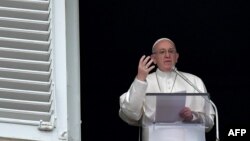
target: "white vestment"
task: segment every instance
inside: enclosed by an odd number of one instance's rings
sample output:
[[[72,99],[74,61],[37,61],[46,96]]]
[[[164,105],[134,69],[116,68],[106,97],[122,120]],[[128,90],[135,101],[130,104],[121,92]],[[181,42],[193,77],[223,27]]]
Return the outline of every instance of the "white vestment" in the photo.
[[[194,112],[193,117],[194,122],[198,121],[204,124],[203,128],[199,128],[188,126],[183,126],[183,124],[180,126],[176,125],[172,126],[143,126],[141,121],[146,118],[147,119],[153,119],[155,112],[155,102],[147,100],[145,98],[146,93],[176,93],[180,92],[193,93],[197,93],[197,91],[180,77],[174,72],[163,72],[157,69],[157,71],[148,75],[146,82],[135,79],[128,91],[120,96],[120,109],[119,114],[122,119],[126,122],[131,125],[138,125],[143,127],[142,135],[143,141],[153,141],[157,136],[157,141],[196,141],[196,137],[201,132],[210,131],[214,124],[214,113],[213,108],[210,108],[208,114],[204,114],[204,107],[205,99],[200,96],[191,97],[187,96],[186,102],[185,106],[190,108]],[[198,89],[205,93],[206,89],[204,84],[200,78],[194,75],[187,73],[182,72],[192,83],[196,85]],[[192,140],[189,139],[192,138]],[[202,140],[197,140],[198,141]]]

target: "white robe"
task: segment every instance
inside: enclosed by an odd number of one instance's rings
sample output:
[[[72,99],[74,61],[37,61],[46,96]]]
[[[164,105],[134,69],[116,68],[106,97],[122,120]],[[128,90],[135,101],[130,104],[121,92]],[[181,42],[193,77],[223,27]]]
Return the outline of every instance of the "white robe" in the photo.
[[[200,96],[191,97],[187,96],[186,102],[185,106],[190,108],[194,112],[193,117],[193,122],[197,121],[205,123],[205,128],[196,132],[197,128],[188,127],[178,126],[159,127],[153,126],[143,126],[141,121],[146,118],[147,119],[153,119],[155,112],[155,102],[145,99],[145,93],[154,93],[158,92],[165,93],[176,93],[180,92],[193,93],[197,93],[197,91],[180,77],[174,72],[163,72],[157,69],[157,71],[148,75],[146,82],[135,79],[128,91],[120,96],[120,109],[119,114],[122,119],[126,122],[131,125],[138,125],[143,127],[142,135],[143,141],[153,141],[153,138],[157,137],[157,141],[189,141],[190,136],[192,139],[192,141],[196,141],[195,136],[198,136],[198,133],[201,132],[210,131],[214,124],[214,113],[213,109],[211,105],[210,106],[209,114],[204,115],[204,106],[205,100]],[[187,73],[183,73],[189,80],[197,86],[197,88],[203,92],[207,92],[204,84],[200,78],[194,75]]]

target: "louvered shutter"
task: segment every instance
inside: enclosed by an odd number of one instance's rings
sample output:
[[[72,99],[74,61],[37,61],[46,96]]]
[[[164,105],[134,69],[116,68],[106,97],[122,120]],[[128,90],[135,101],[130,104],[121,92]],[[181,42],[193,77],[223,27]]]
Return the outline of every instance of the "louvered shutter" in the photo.
[[[53,63],[52,56],[51,34],[50,15],[51,15],[50,8],[50,2],[47,0],[0,0],[0,118],[0,122],[4,122],[32,124],[38,124],[40,121],[51,122],[53,112],[53,92],[52,67]]]

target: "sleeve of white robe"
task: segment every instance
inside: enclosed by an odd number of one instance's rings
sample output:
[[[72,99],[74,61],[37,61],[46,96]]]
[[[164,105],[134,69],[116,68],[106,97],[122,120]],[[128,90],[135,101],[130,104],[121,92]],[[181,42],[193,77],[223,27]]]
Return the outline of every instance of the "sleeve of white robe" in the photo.
[[[138,121],[139,121],[142,115],[143,111],[143,104],[145,99],[145,95],[147,87],[147,83],[146,82],[135,79],[134,81],[127,92],[120,96],[120,106],[119,115],[123,120],[129,124],[136,125],[138,125]]]
[[[211,130],[214,125],[214,117],[215,113],[211,103],[208,101],[206,102],[209,102],[209,110],[207,114],[199,112],[193,112],[193,121],[196,122],[205,123],[205,128],[206,132],[209,132]],[[197,78],[195,81],[196,85],[199,89],[200,90],[205,93],[207,93],[206,87],[205,86],[203,82],[200,78]]]
[[[205,131],[208,132],[211,130],[214,125],[214,114],[207,115],[203,113],[193,112],[193,117],[194,115],[193,122],[196,122],[205,123]]]

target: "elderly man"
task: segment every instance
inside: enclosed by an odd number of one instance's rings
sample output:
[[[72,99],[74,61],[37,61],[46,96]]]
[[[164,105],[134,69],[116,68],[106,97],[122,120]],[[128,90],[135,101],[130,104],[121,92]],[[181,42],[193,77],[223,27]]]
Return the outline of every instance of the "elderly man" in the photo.
[[[157,135],[157,141],[201,141],[199,137],[193,136],[192,130],[197,130],[193,128],[186,128],[185,130],[183,126],[176,126],[173,128],[164,128],[157,130],[155,130],[154,126],[143,126],[142,119],[152,119],[155,113],[154,106],[151,101],[146,100],[146,93],[177,93],[181,92],[190,93],[197,93],[197,91],[182,78],[173,70],[174,69],[179,57],[179,54],[176,49],[174,42],[167,38],[161,38],[155,42],[152,48],[152,56],[147,56],[143,55],[139,60],[138,71],[137,75],[131,86],[127,92],[120,96],[120,107],[119,114],[122,119],[126,122],[131,125],[137,125],[142,126],[142,137],[143,141],[153,141],[153,137]],[[179,115],[183,120],[183,122],[190,123],[204,123],[205,127],[204,131],[210,131],[214,124],[214,112],[212,108],[210,108],[209,112],[205,114],[204,105],[204,98],[200,97],[187,97],[185,107],[180,111]],[[187,73],[181,72],[187,78],[201,91],[205,93],[206,89],[204,84],[202,80],[198,77],[194,75]],[[149,72],[155,68],[154,64],[158,67],[156,72],[151,73]],[[189,133],[192,134],[191,140],[188,136]]]

